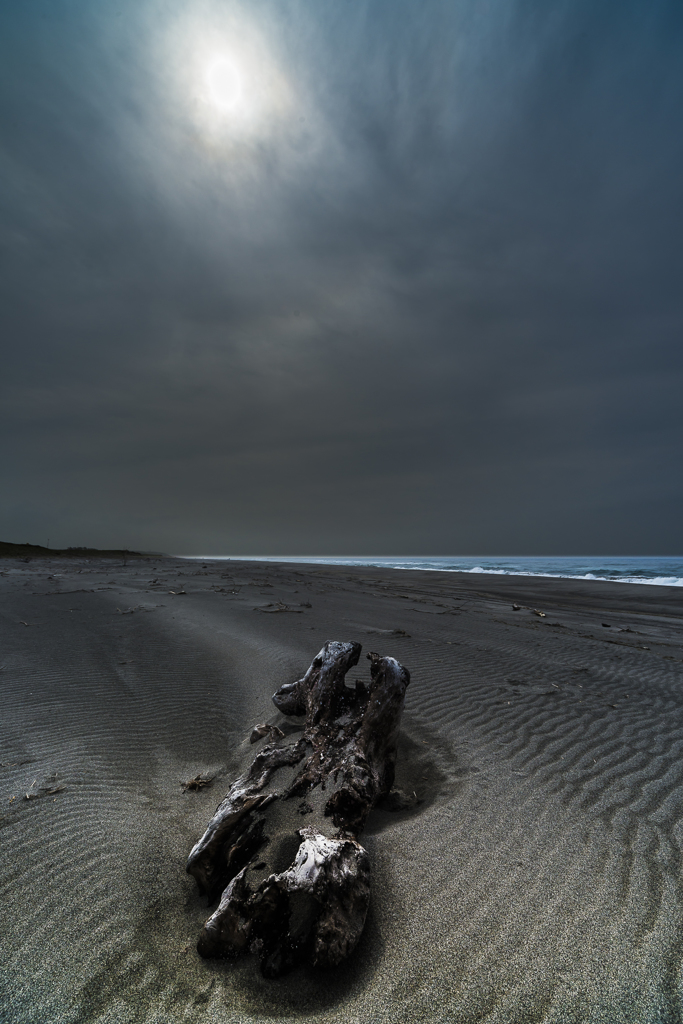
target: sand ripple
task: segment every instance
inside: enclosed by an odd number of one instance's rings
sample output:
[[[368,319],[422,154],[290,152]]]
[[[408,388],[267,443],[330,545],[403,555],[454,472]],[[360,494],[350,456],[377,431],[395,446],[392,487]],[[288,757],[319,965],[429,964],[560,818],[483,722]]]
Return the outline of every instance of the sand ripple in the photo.
[[[150,596],[149,569],[133,566],[89,574],[90,593],[42,594],[39,567],[3,579],[0,611],[3,639],[0,741],[0,905],[3,909],[1,1015],[9,1021],[260,1021],[264,1020],[510,1022],[676,1021],[682,1019],[683,679],[679,614],[659,588],[616,587],[579,593],[568,581],[536,581],[518,602],[548,610],[544,620],[510,606],[513,582],[428,574],[241,564],[225,585],[222,565],[196,575],[171,560],[153,574],[166,594]],[[411,671],[397,782],[422,798],[412,813],[375,812],[365,838],[374,867],[372,909],[366,934],[352,962],[332,977],[304,971],[275,983],[262,980],[251,963],[203,962],[193,947],[207,910],[184,871],[184,859],[247,751],[244,742],[252,723],[271,717],[270,693],[306,666],[323,640],[352,638],[404,662]],[[270,601],[313,605],[295,617],[252,614],[266,583]],[[201,772],[217,775],[213,789],[183,794],[179,782]],[[186,595],[169,596],[180,578]]]

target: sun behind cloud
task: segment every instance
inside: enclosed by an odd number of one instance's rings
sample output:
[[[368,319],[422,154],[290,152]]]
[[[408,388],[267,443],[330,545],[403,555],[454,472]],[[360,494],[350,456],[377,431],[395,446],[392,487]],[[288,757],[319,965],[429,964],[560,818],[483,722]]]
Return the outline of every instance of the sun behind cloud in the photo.
[[[217,4],[208,3],[187,10],[170,24],[158,51],[158,64],[168,86],[167,96],[173,117],[187,118],[210,145],[244,143],[271,135],[278,130],[278,124],[298,113],[293,83],[276,45],[255,21],[239,8],[221,9]]]
[[[205,74],[205,82],[210,100],[215,106],[217,110],[227,113],[235,111],[244,101],[244,84],[243,77],[232,59],[226,56],[217,56],[208,64]]]

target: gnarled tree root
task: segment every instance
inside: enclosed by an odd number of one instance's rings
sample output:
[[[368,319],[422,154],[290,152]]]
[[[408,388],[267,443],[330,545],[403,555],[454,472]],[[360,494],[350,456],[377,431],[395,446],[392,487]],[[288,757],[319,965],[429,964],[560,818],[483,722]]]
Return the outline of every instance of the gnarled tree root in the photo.
[[[362,932],[370,898],[368,852],[356,841],[374,804],[389,793],[393,784],[398,734],[409,673],[394,659],[371,654],[370,686],[357,682],[354,690],[345,685],[346,672],[359,661],[361,646],[353,642],[330,641],[323,647],[302,679],[281,687],[272,699],[282,714],[306,717],[301,738],[291,743],[275,729],[258,728],[276,741],[264,746],[218,807],[205,833],[190,853],[187,868],[211,899],[224,889],[218,908],[207,921],[197,947],[202,956],[234,956],[249,950],[260,957],[262,971],[268,978],[280,975],[305,959],[319,966],[336,966],[353,950]],[[311,815],[308,827],[296,827],[296,816]],[[300,839],[293,861],[290,836]],[[276,836],[265,834],[268,826]]]
[[[370,900],[370,866],[367,851],[354,839],[329,839],[313,828],[308,827],[297,830],[302,841],[293,864],[286,871],[271,875],[253,890],[249,885],[244,867],[225,890],[218,909],[206,923],[197,948],[202,956],[235,956],[247,949],[260,955],[262,971],[266,977],[275,977],[307,958],[316,966],[336,966],[352,951],[362,932]]]

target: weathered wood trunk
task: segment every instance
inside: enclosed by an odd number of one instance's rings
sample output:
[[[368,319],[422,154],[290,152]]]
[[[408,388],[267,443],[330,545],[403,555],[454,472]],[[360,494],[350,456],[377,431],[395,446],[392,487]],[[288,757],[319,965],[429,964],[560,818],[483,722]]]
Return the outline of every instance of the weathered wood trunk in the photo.
[[[328,641],[301,680],[281,687],[272,699],[283,715],[305,717],[301,738],[289,743],[276,727],[256,726],[251,739],[268,736],[276,740],[263,747],[245,773],[236,780],[188,858],[187,869],[212,900],[223,890],[218,908],[207,921],[197,946],[202,956],[234,956],[248,950],[260,956],[263,974],[273,978],[306,959],[320,966],[335,966],[351,952],[362,933],[370,897],[368,854],[357,841],[371,809],[393,786],[398,734],[409,673],[395,659],[370,653],[371,675],[369,686],[357,681],[354,690],[346,686],[345,675],[358,662],[362,646],[356,642]],[[297,825],[296,817],[310,815],[306,828]]]

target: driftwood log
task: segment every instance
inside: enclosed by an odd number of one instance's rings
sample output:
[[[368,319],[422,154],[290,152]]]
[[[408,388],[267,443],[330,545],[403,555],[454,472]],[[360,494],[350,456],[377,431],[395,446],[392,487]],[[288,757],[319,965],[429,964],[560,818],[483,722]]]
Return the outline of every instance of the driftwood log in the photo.
[[[235,781],[188,858],[187,869],[212,902],[222,893],[218,907],[206,923],[197,946],[201,955],[231,957],[247,951],[258,954],[264,976],[274,978],[306,960],[318,966],[336,966],[352,951],[362,933],[370,899],[370,866],[368,854],[357,840],[372,807],[392,790],[399,726],[409,674],[395,659],[370,653],[371,680],[368,685],[357,680],[353,689],[344,682],[348,670],[359,662],[361,644],[331,640],[322,648],[301,680],[281,686],[272,699],[283,716],[306,717],[298,739],[275,726],[257,725],[251,735],[252,742],[269,737],[244,774]]]

